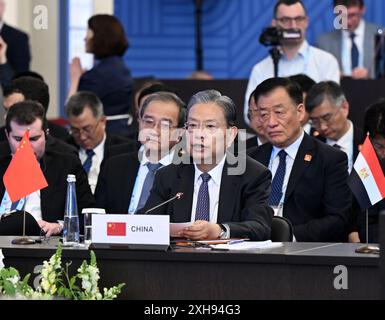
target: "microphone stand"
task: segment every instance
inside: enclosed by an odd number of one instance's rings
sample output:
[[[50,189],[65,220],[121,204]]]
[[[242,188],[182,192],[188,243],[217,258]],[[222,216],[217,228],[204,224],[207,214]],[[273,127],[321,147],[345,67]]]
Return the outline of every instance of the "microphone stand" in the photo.
[[[144,213],[146,215],[151,212],[168,203],[172,202],[172,201],[181,199],[181,198],[183,195],[183,193],[177,193],[174,197],[166,201],[161,203],[158,205],[152,208],[151,208]]]
[[[203,65],[203,55],[202,34],[202,4],[203,0],[195,0],[195,32],[196,54],[196,71],[202,71],[204,66]]]

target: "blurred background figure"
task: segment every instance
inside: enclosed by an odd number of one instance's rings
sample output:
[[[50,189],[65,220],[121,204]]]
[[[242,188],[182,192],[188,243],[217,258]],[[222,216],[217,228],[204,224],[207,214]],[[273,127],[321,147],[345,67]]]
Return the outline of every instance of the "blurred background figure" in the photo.
[[[317,41],[317,46],[322,49],[331,53],[338,59],[342,76],[349,76],[355,79],[375,78],[375,67],[374,63],[375,51],[375,34],[383,27],[364,21],[364,15],[366,10],[364,0],[333,0],[334,7],[339,6],[345,6],[347,9],[348,30],[335,30],[319,37]]]
[[[121,135],[128,135],[130,126],[133,120],[133,111],[131,107],[131,100],[133,81],[130,71],[124,62],[122,58],[129,46],[129,44],[123,27],[117,18],[110,15],[102,14],[91,17],[88,22],[88,29],[85,40],[86,52],[94,54],[95,62],[94,67],[87,72],[83,69],[79,58],[74,58],[70,67],[70,76],[71,84],[69,94],[69,98],[78,91],[90,91],[95,93],[103,103],[104,108],[104,112],[107,117],[107,131]]]
[[[0,80],[2,80],[2,75],[5,70],[2,68],[5,66],[7,67],[6,71],[9,72],[9,77],[6,78],[10,80],[13,76],[25,71],[29,70],[30,66],[31,56],[29,42],[29,38],[27,34],[17,29],[10,26],[4,22],[4,15],[6,7],[4,0],[0,0]],[[5,59],[1,57],[2,55],[2,51],[5,55]]]

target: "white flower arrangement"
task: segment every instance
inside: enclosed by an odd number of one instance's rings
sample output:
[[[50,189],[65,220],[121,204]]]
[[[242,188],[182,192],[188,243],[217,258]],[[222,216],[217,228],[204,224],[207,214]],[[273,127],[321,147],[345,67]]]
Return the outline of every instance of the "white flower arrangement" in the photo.
[[[35,291],[27,284],[31,275],[27,275],[22,281],[17,270],[13,268],[5,268],[0,270],[0,298],[5,297],[15,299],[41,299],[48,300],[57,297],[73,300],[112,300],[117,298],[125,284],[120,284],[109,289],[105,288],[101,294],[98,285],[100,277],[95,254],[92,250],[90,253],[91,257],[90,265],[85,260],[78,269],[78,273],[74,276],[70,278],[68,273],[68,269],[71,263],[67,263],[65,270],[62,266],[62,248],[60,244],[58,249],[48,262],[44,260],[40,275],[41,279],[38,287]],[[76,285],[81,280],[81,286]]]

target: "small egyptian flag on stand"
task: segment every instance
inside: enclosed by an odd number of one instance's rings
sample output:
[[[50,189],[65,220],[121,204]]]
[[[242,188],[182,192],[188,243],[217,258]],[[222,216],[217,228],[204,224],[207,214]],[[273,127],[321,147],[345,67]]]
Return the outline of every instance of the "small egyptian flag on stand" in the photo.
[[[48,184],[37,160],[29,141],[29,131],[27,130],[24,135],[3,177],[3,183],[10,199],[13,203],[31,194],[48,186]],[[27,244],[34,243],[29,239],[24,237],[25,235],[25,212],[24,210],[23,229],[23,238],[15,239],[14,244]]]
[[[361,148],[360,153],[355,161],[354,168],[349,178],[348,183],[360,206],[363,211],[371,207],[385,198],[385,177],[373,146],[368,136]]]
[[[360,153],[357,158],[350,176],[349,175],[348,184],[360,206],[362,211],[366,211],[366,246],[357,249],[356,252],[361,253],[379,253],[379,248],[370,246],[368,244],[368,209],[385,198],[385,177],[376,153],[368,136],[361,148]]]

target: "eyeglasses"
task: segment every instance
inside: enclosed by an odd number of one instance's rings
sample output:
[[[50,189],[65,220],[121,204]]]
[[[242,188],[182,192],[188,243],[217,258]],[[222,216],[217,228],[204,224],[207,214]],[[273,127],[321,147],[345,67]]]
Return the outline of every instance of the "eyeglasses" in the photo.
[[[307,18],[306,16],[299,16],[295,17],[287,17],[277,18],[275,19],[283,25],[286,26],[290,26],[292,23],[292,21],[295,21],[296,24],[301,24],[305,22]]]
[[[331,125],[330,124],[334,118],[338,113],[340,110],[335,111],[337,112],[325,114],[324,116],[317,118],[310,118],[310,120],[313,126],[317,128],[320,128],[322,124],[323,123],[327,125]]]
[[[153,128],[157,126],[161,126],[159,127],[163,130],[168,130],[176,128],[178,126],[174,126],[170,121],[166,120],[155,121],[154,119],[150,118],[143,118],[139,120],[142,122],[142,123],[144,127],[149,128]]]
[[[76,128],[71,126],[69,132],[71,135],[76,136],[80,136],[82,132],[86,135],[88,136],[92,135],[98,126],[100,122],[100,120],[98,120],[96,124],[93,126],[89,125],[82,128]]]

